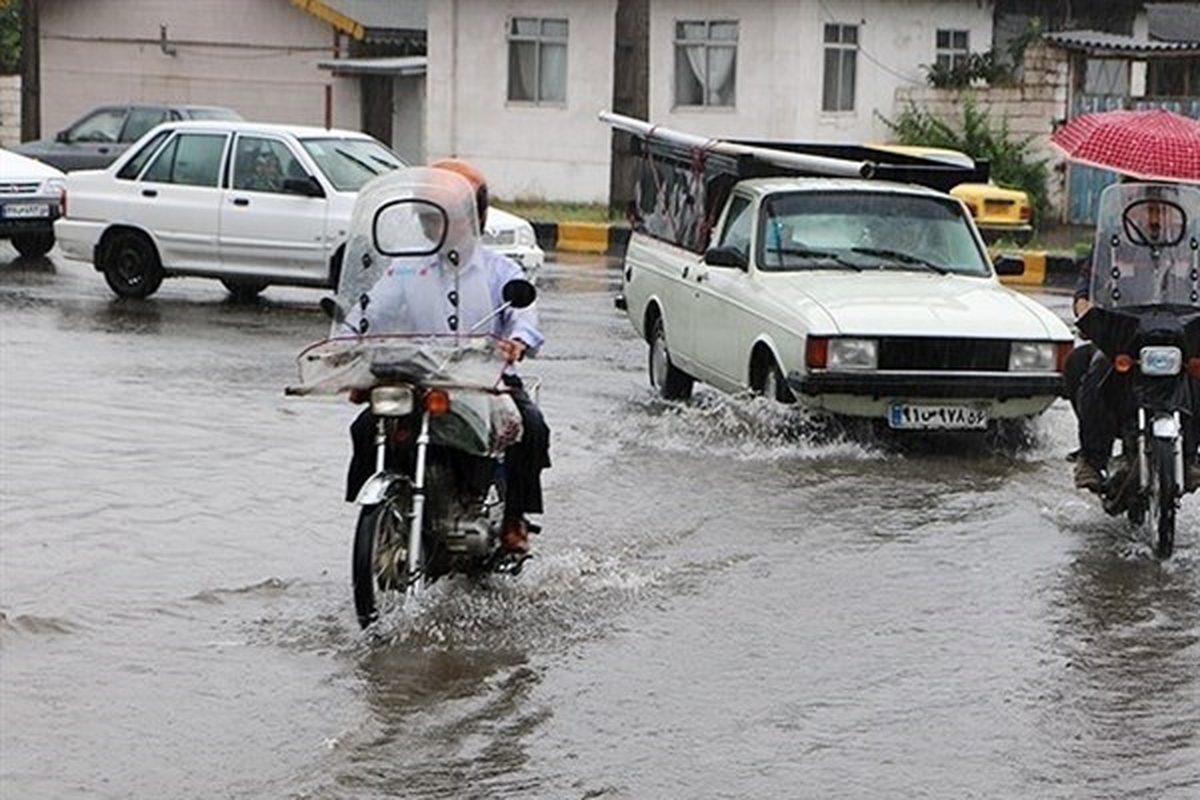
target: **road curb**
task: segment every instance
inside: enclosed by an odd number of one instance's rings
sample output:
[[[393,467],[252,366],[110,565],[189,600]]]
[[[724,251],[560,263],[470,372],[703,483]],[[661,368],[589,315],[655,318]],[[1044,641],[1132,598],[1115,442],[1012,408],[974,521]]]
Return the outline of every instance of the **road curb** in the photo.
[[[539,246],[548,252],[570,252],[603,254],[622,257],[627,246],[631,230],[626,225],[610,223],[556,222],[532,221]]]

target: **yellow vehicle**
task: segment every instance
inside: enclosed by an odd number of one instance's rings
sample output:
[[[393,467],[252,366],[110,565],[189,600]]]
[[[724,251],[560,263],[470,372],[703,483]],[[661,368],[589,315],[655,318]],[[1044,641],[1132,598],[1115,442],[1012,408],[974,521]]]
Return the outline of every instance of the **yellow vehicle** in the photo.
[[[1022,246],[1032,238],[1032,207],[1028,194],[1021,190],[1001,187],[990,181],[986,183],[963,183],[953,187],[949,193],[962,200],[968,207],[978,228],[989,244],[1002,239],[1011,239]],[[951,149],[916,145],[872,144],[873,148],[970,168],[974,165],[973,159],[963,152]]]

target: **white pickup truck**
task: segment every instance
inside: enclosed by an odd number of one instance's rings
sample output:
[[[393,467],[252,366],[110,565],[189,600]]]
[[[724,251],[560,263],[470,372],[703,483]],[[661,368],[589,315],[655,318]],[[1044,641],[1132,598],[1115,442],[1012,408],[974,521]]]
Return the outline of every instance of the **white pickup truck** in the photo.
[[[1028,418],[1043,412],[1061,393],[1063,362],[1074,343],[1066,323],[1044,305],[1001,284],[967,208],[945,192],[910,182],[923,174],[918,164],[883,166],[867,161],[849,161],[845,169],[819,160],[810,169],[773,167],[759,144],[726,152],[709,142],[698,157],[694,143],[664,142],[657,127],[641,144],[653,156],[643,159],[638,218],[627,249],[618,303],[649,347],[649,381],[666,399],[687,400],[697,380],[728,393],[751,391],[834,415],[877,419],[896,429],[984,429],[993,421]],[[935,172],[929,183],[951,185],[960,179]],[[1020,261],[1000,265],[1019,272]]]

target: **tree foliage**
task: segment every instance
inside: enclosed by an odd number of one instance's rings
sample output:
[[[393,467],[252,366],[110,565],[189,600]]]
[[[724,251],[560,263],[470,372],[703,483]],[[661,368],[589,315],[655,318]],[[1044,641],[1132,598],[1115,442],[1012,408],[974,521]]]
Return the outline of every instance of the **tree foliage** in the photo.
[[[21,4],[17,2],[7,2],[0,0],[0,74],[14,74],[20,71],[21,39],[21,22],[19,10]]]
[[[1035,217],[1035,224],[1046,219],[1049,208],[1047,186],[1049,175],[1047,159],[1035,157],[1031,150],[1032,136],[1019,141],[1010,133],[1006,119],[994,128],[986,112],[978,108],[974,101],[968,98],[961,104],[962,114],[961,120],[945,120],[912,103],[894,120],[881,117],[901,144],[948,148],[965,152],[974,159],[989,161],[991,179],[999,185],[1023,190],[1029,195]]]

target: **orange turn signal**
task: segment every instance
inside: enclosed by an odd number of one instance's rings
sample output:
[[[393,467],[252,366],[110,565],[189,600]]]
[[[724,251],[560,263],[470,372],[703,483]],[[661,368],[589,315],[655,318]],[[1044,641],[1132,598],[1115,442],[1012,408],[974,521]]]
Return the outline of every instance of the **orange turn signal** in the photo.
[[[348,395],[349,401],[355,404],[361,404],[368,401],[370,397],[370,391],[367,389],[355,388],[350,390]]]
[[[823,369],[827,366],[828,360],[828,350],[829,342],[827,338],[809,336],[806,340],[806,364],[809,369]]]
[[[1134,358],[1127,354],[1122,353],[1115,356],[1113,360],[1113,366],[1116,372],[1121,373],[1127,373],[1132,370],[1136,363]]]
[[[1187,372],[1191,377],[1200,378],[1200,357],[1193,356],[1187,360],[1185,367]]]
[[[432,415],[436,416],[448,413],[450,409],[450,397],[447,391],[437,388],[428,390],[424,397],[423,405],[425,410]]]

